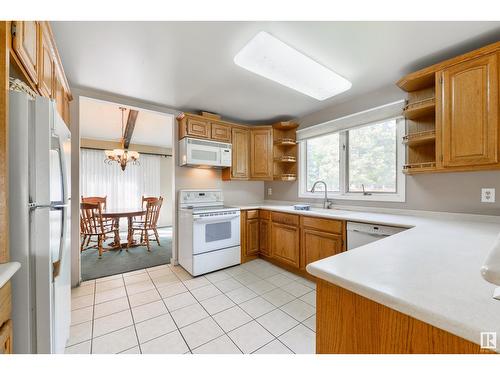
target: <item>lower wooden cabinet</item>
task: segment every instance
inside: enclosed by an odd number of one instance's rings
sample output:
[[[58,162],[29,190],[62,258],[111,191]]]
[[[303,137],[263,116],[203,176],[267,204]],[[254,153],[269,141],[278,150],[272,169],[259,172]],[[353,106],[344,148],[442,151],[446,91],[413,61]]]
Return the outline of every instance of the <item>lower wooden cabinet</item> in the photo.
[[[343,241],[341,235],[304,228],[302,231],[302,254],[301,269],[305,269],[308,264],[313,262],[339,253],[343,251]]]
[[[246,223],[246,243],[247,241],[246,254],[248,256],[254,256],[258,255],[259,251],[259,218],[254,218],[252,219],[248,219]]]
[[[300,233],[298,227],[280,223],[272,222],[271,225],[271,248],[272,258],[295,268],[299,268],[300,264]]]
[[[12,354],[13,350],[12,345],[12,322],[13,321],[9,320],[3,324],[0,328],[0,354]]]
[[[263,255],[268,257],[272,256],[270,244],[270,238],[271,224],[270,220],[260,219],[259,228],[259,252]]]

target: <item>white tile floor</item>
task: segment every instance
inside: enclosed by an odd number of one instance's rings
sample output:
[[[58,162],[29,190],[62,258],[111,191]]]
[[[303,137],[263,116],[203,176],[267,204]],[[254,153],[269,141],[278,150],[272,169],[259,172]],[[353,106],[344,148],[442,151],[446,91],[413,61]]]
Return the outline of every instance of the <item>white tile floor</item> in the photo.
[[[67,344],[66,352],[71,354],[108,353],[146,354],[155,353],[206,353],[211,354],[234,353],[282,354],[315,352],[315,283],[286,271],[258,258],[248,263],[194,278],[179,266],[165,265],[85,282],[79,287],[72,290],[72,317],[71,336]]]

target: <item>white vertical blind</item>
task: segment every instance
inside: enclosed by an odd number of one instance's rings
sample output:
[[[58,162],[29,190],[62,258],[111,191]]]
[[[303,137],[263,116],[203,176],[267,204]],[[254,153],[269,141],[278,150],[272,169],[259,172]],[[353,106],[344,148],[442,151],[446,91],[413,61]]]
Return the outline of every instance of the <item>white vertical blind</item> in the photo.
[[[80,174],[81,194],[84,196],[107,196],[107,205],[108,209],[114,209],[118,208],[129,209],[140,207],[142,195],[149,196],[160,196],[160,160],[161,156],[141,154],[139,159],[140,165],[129,164],[123,172],[117,163],[108,164],[104,162],[105,156],[103,151],[99,150],[85,149],[81,149],[81,161]]]

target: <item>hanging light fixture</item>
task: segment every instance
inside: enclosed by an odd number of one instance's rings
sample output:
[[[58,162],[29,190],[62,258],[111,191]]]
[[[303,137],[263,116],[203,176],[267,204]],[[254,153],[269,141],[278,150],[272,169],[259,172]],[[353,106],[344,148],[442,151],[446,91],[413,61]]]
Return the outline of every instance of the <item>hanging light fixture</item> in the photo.
[[[123,107],[119,107],[121,114],[121,140],[122,148],[110,150],[105,150],[104,152],[106,156],[104,163],[111,164],[115,162],[119,164],[123,172],[124,171],[128,163],[132,163],[134,165],[140,165],[138,160],[140,155],[137,151],[130,151],[124,147],[125,142],[124,129],[124,111],[127,109]]]

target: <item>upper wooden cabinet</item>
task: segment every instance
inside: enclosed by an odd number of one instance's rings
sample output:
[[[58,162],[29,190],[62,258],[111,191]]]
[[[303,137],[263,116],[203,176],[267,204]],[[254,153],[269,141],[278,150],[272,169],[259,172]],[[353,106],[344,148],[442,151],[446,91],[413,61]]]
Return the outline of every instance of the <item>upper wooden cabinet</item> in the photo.
[[[249,166],[250,162],[249,157],[249,150],[250,130],[243,128],[238,128],[234,127],[232,130],[232,166],[229,171],[230,175],[230,179],[249,179],[250,176],[249,171]],[[224,170],[228,172],[228,169]]]
[[[71,91],[69,87],[55,42],[49,22],[43,21],[11,21],[11,37],[12,41],[10,54],[11,54],[14,69],[24,77],[24,81],[30,85],[32,89],[41,95],[55,100],[57,109],[64,121],[69,127],[69,103],[72,99]]]
[[[30,79],[32,80],[34,84],[38,84],[38,67],[39,57],[38,53],[39,37],[39,24],[35,21],[12,21],[12,47],[23,66]]]
[[[454,167],[471,166],[498,163],[498,54],[494,53],[482,57],[463,62],[441,71],[439,80],[441,96],[440,111],[438,118],[438,124],[441,128],[442,167]]]
[[[252,179],[271,180],[273,179],[273,146],[272,127],[265,127],[252,128],[250,132],[250,176]]]
[[[500,41],[487,46],[439,63],[406,76],[397,83],[399,87],[408,92],[408,103],[404,111],[407,122],[406,126],[407,132],[403,140],[407,147],[407,160],[403,171],[408,174],[435,172],[467,171],[500,169],[499,145],[500,139],[498,108],[499,104],[499,67]]]
[[[231,142],[231,126],[224,124],[213,122],[211,124],[211,137],[213,140],[217,140],[223,142]]]
[[[211,135],[211,129],[210,122],[197,116],[186,115],[183,117],[178,119],[179,121],[179,138],[183,138],[187,136],[199,138],[210,139]]]

